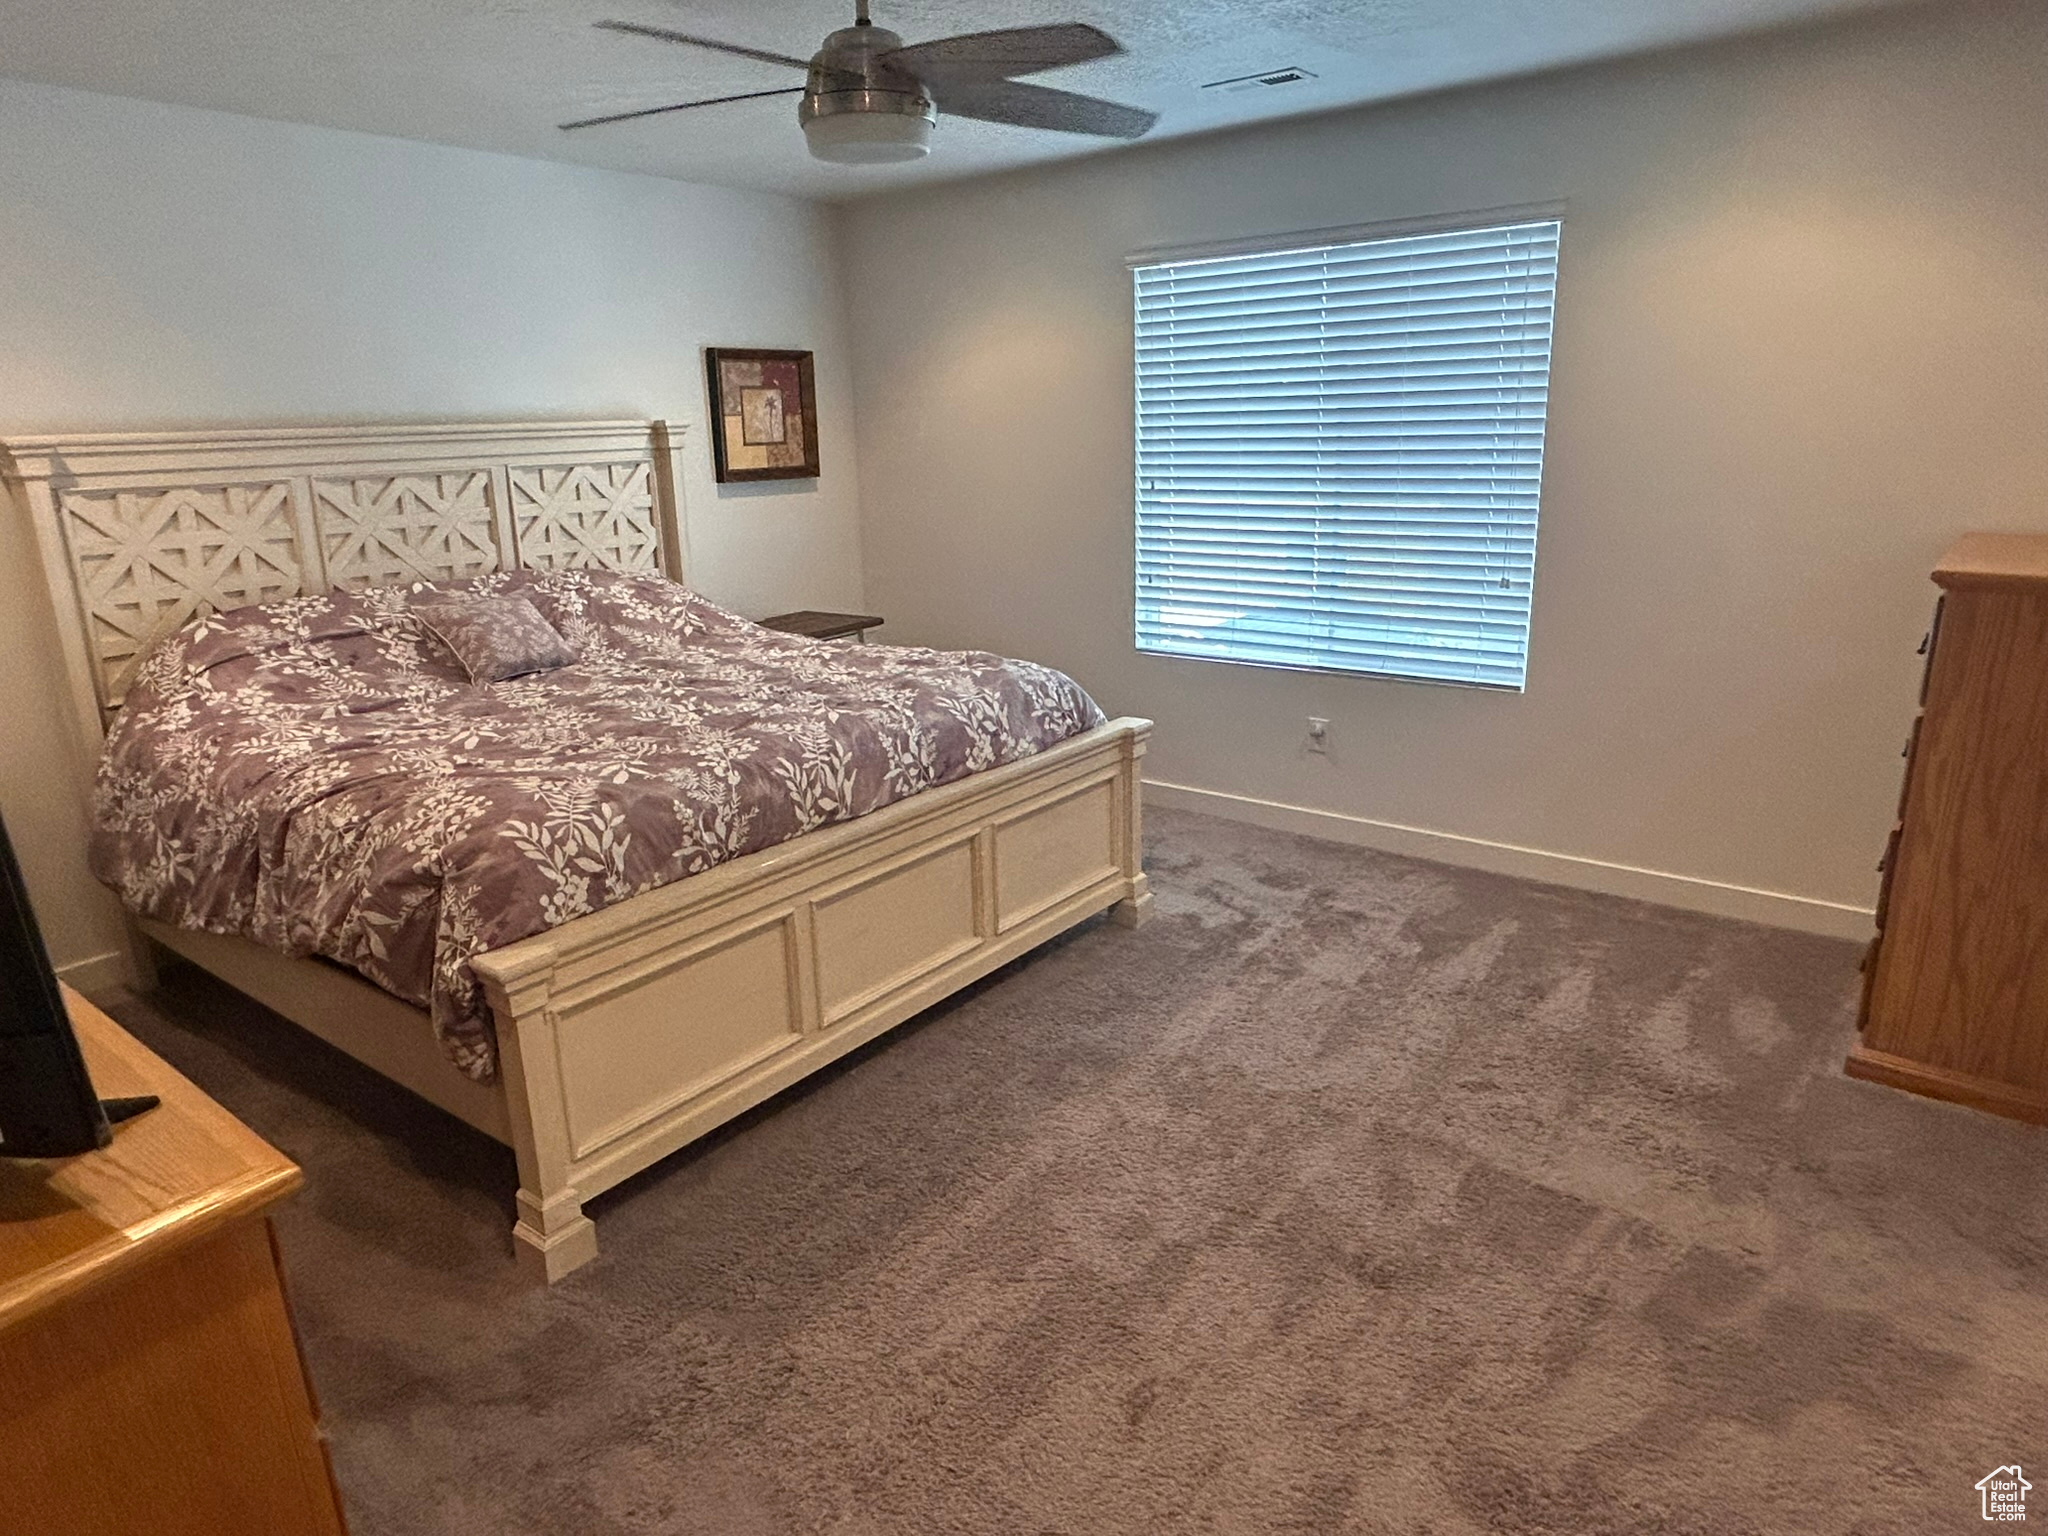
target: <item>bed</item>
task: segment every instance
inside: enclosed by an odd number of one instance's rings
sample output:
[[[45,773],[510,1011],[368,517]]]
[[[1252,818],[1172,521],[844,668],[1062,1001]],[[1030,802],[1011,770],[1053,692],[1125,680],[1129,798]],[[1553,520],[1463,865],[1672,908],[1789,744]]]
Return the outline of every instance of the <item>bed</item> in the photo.
[[[290,955],[239,936],[145,918],[138,922],[137,973],[146,976],[151,943],[184,957],[513,1149],[520,1174],[513,1246],[522,1263],[551,1283],[596,1256],[596,1231],[582,1204],[738,1113],[1072,925],[1102,912],[1135,927],[1151,903],[1140,861],[1138,769],[1150,723],[1119,718],[759,848],[464,958],[488,1015],[488,1060],[449,1051],[448,1021],[336,964]],[[33,524],[53,597],[83,745],[94,755],[154,651],[195,617],[300,597],[322,613],[376,608],[421,583],[521,587],[539,595],[680,585],[686,577],[670,428],[658,421],[254,430],[22,439],[8,444],[1,470]]]

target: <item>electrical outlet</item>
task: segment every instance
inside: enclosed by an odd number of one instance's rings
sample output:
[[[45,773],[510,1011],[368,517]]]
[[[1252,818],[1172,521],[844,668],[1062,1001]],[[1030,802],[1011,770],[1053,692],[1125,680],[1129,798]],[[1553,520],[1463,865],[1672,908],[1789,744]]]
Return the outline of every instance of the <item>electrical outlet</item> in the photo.
[[[1320,717],[1309,717],[1307,725],[1307,743],[1309,752],[1320,754],[1328,754],[1329,719]]]

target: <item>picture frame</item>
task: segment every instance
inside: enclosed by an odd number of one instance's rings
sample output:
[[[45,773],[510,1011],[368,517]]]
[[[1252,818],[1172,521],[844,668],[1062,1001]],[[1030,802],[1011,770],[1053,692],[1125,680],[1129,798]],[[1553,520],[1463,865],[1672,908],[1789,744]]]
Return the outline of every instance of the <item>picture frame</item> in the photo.
[[[720,347],[705,348],[715,480],[720,483],[816,478],[820,473],[816,420],[813,354],[809,351]]]

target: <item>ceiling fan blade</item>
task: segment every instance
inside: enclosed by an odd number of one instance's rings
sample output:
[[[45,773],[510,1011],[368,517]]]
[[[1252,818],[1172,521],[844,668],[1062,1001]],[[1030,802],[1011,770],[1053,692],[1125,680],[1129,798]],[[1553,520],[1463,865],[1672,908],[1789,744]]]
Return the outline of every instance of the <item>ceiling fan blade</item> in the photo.
[[[648,117],[701,107],[793,94],[801,94],[806,87],[798,86],[700,100],[600,116],[559,124],[560,131],[568,131]]]
[[[1110,101],[1016,81],[1002,80],[990,82],[962,82],[934,91],[941,114],[1017,126],[1124,139],[1141,138],[1157,121],[1157,113]]]
[[[690,45],[758,61],[809,70],[809,60],[638,23],[606,20],[592,24],[600,29]]]
[[[1080,22],[990,31],[948,37],[900,48],[884,55],[881,61],[935,86],[964,82],[990,82],[1116,55],[1124,51],[1115,40],[1097,28]]]

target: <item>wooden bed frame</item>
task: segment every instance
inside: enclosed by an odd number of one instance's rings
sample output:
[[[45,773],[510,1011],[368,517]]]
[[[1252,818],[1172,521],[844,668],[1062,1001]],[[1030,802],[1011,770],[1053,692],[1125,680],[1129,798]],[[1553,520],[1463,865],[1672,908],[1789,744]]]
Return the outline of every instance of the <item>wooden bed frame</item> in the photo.
[[[1105,910],[1128,927],[1145,920],[1151,900],[1140,864],[1139,766],[1150,722],[1122,718],[1043,752],[761,851],[478,957],[501,1051],[498,1081],[480,1085],[447,1061],[423,1012],[328,962],[290,958],[244,940],[141,922],[140,932],[515,1150],[520,1177],[514,1238],[520,1261],[551,1283],[596,1256],[596,1233],[582,1203],[800,1078],[1078,922]],[[40,438],[7,443],[0,469],[33,523],[53,598],[83,741],[93,751],[148,646],[198,612],[330,589],[457,579],[497,569],[592,566],[684,576],[682,523],[674,491],[672,432],[662,421],[302,428]]]

